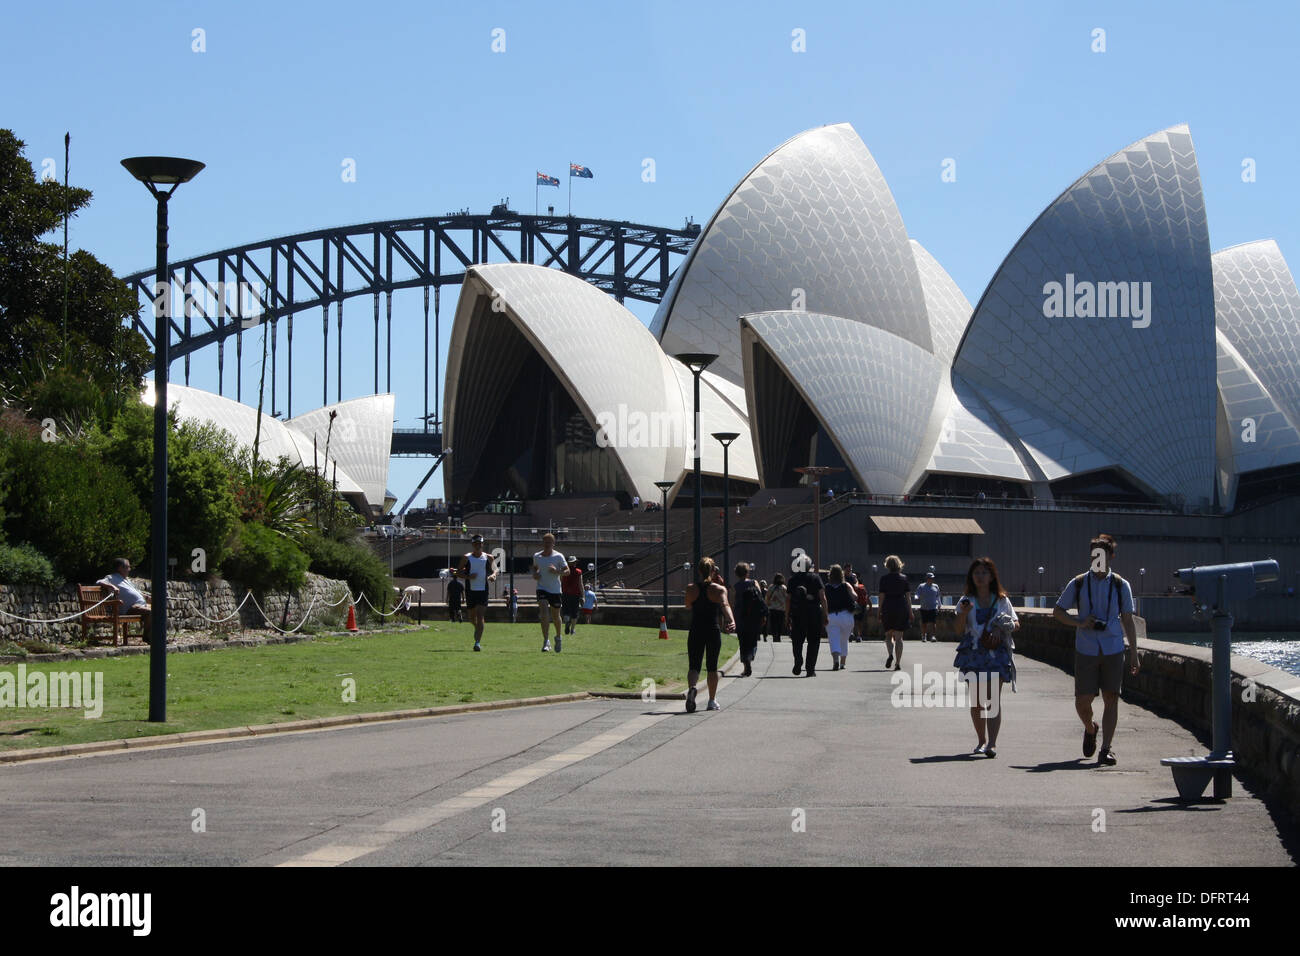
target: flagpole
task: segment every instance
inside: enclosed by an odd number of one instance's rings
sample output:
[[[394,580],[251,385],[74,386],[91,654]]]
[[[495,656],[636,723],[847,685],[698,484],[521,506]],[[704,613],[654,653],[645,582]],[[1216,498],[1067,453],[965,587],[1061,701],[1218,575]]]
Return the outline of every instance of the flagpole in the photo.
[[[537,177],[535,175],[535,218],[538,214],[539,207],[538,202],[538,191],[539,187],[536,181]]]
[[[572,181],[573,175],[572,164],[570,164],[568,194],[569,192],[568,201],[568,214],[571,218]]]

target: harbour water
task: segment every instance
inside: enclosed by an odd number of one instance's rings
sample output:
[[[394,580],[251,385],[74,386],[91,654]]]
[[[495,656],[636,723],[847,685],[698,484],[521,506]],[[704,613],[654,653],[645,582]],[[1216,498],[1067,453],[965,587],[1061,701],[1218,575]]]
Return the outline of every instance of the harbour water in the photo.
[[[1233,635],[1232,653],[1254,658],[1286,672],[1300,676],[1300,631],[1284,632],[1245,632]],[[1212,635],[1207,631],[1172,633],[1158,633],[1150,635],[1154,639],[1187,644],[1192,646],[1211,647]]]

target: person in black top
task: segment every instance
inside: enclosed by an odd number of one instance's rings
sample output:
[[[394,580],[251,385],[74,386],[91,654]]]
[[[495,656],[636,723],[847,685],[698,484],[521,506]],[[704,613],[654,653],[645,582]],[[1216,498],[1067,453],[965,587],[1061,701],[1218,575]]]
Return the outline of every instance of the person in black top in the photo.
[[[825,592],[828,613],[827,630],[833,661],[833,670],[837,671],[847,667],[847,645],[853,630],[853,612],[856,606],[856,594],[846,580],[841,565],[835,564],[830,568],[829,579]]]
[[[807,663],[806,676],[814,677],[820,641],[828,620],[827,602],[823,583],[819,575],[808,569],[811,563],[806,560],[803,569],[792,575],[787,586],[788,592],[786,614],[789,624],[795,659],[793,674],[799,675],[804,665],[804,643],[807,642]]]
[[[766,609],[761,589],[748,577],[750,569],[748,563],[740,562],[735,568],[736,583],[734,587],[736,626],[739,643],[740,658],[744,665],[743,677],[752,676],[752,664],[766,616]]]
[[[712,558],[703,557],[696,569],[697,580],[686,588],[685,605],[691,612],[691,621],[688,636],[688,689],[686,699],[686,712],[693,713],[696,709],[697,683],[701,666],[707,654],[709,702],[706,709],[712,711],[721,710],[716,698],[719,676],[717,670],[721,639],[718,622],[719,610],[724,615],[726,632],[735,632],[735,623],[729,603],[725,585],[714,582],[715,564]]]
[[[453,576],[447,585],[446,592],[449,611],[449,620],[454,623],[463,621],[461,608],[464,590],[464,586],[458,578]]]
[[[885,667],[900,671],[904,632],[910,626],[912,618],[911,591],[907,577],[902,574],[903,562],[897,555],[890,555],[885,560],[886,574],[881,577],[879,585],[881,623],[888,654]]]

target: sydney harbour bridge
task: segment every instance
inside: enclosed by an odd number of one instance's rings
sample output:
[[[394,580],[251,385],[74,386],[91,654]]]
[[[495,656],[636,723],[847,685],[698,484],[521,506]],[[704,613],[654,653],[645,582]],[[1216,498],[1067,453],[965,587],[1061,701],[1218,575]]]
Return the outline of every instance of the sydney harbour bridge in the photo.
[[[349,312],[349,331],[364,323],[373,334],[373,393],[385,392],[392,390],[393,294],[405,290],[423,289],[423,428],[393,429],[392,455],[441,457],[440,361],[442,288],[462,283],[467,267],[492,262],[528,263],[564,270],[624,301],[660,302],[675,270],[701,231],[690,220],[680,229],[568,216],[518,214],[502,203],[486,215],[463,212],[424,218],[401,219],[330,228],[265,240],[168,263],[173,300],[170,351],[172,362],[183,360],[184,383],[189,384],[192,355],[215,346],[219,394],[226,394],[225,352],[232,344],[235,352],[234,398],[243,402],[242,361],[245,335],[266,326],[270,357],[270,409],[279,409],[280,326],[284,325],[285,418],[293,416],[295,317],[299,337],[320,335],[321,404],[329,404],[331,315],[333,310],[336,402],[342,400],[344,375],[358,375],[355,362],[345,362],[344,333],[345,302],[361,299]],[[154,269],[124,277],[142,303],[133,325],[153,346]],[[410,320],[400,320],[399,349],[411,338]],[[319,325],[303,314],[319,309]],[[217,290],[217,294],[190,294],[195,290]]]

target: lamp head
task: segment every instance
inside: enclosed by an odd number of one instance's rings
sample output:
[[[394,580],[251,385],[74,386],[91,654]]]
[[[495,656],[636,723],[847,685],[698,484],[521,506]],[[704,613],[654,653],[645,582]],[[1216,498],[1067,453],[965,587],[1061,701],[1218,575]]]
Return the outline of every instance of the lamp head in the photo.
[[[687,366],[697,376],[720,356],[715,353],[688,353],[679,353],[673,356],[678,361]]]
[[[717,432],[712,434],[712,437],[717,440],[726,447],[740,436],[740,433],[728,432]]]
[[[180,184],[190,181],[205,167],[204,163],[188,159],[173,157],[145,156],[128,158],[121,161],[125,169],[157,195],[159,186],[170,186],[167,196]]]

